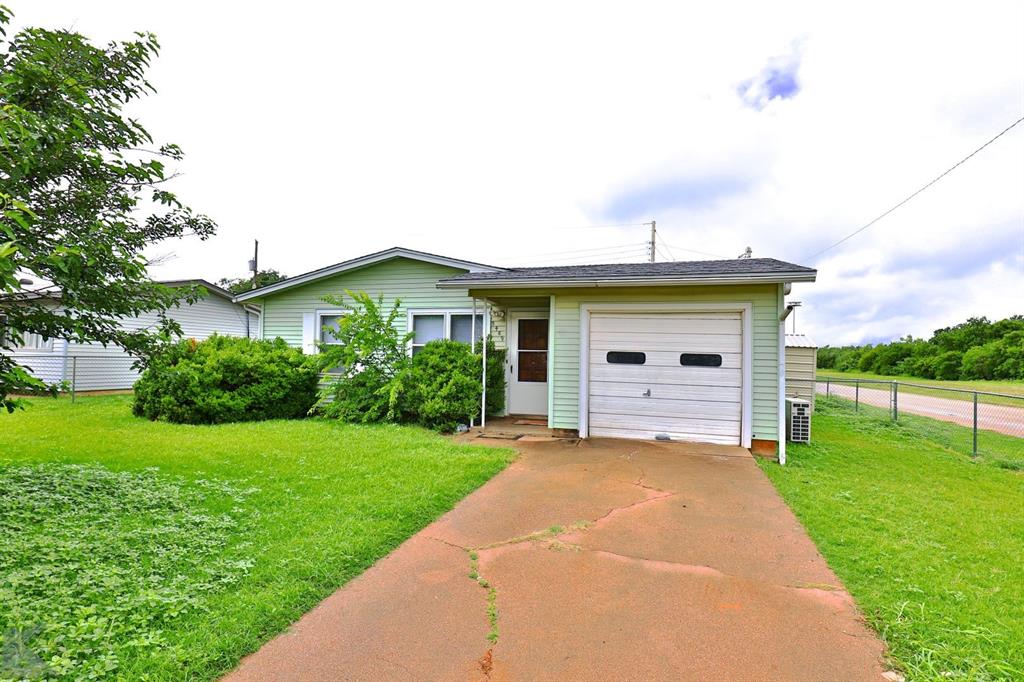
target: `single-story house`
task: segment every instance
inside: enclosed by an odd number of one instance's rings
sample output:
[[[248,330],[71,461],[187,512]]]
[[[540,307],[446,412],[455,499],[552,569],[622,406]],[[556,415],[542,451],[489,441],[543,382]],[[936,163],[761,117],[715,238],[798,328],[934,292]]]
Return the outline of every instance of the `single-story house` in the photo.
[[[42,337],[36,334],[25,334],[13,344],[13,348],[6,352],[38,378],[50,384],[66,382],[77,391],[130,389],[140,374],[132,367],[134,359],[118,346],[95,343],[81,343]],[[205,339],[213,334],[236,336],[255,336],[259,328],[258,309],[233,302],[233,293],[202,279],[162,281],[165,286],[176,287],[198,284],[207,289],[208,295],[194,303],[173,307],[165,314],[179,323],[185,338]],[[156,312],[122,319],[122,326],[127,329],[142,329],[154,326],[159,320]],[[59,292],[40,294],[49,300],[54,308],[61,308]]]
[[[816,270],[768,258],[687,262],[503,268],[401,248],[393,248],[332,265],[235,296],[235,301],[260,306],[260,338],[280,337],[311,354],[317,352],[317,342],[331,341],[325,329],[346,312],[323,303],[323,296],[351,290],[401,301],[400,331],[414,331],[409,353],[433,339],[454,339],[472,342],[486,333],[508,351],[507,409],[509,413],[545,417],[550,428],[591,436],[693,440],[783,451],[784,385],[784,296],[793,282],[814,282]]]
[[[817,345],[809,336],[802,334],[786,334],[785,362],[787,395],[804,399],[810,403],[812,411],[814,407],[817,353]]]

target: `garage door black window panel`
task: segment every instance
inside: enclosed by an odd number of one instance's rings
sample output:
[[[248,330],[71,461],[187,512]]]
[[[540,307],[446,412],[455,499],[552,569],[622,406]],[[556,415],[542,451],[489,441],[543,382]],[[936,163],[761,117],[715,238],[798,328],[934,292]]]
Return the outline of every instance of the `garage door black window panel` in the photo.
[[[642,352],[620,351],[609,351],[606,356],[607,362],[611,364],[621,364],[642,365],[646,363],[646,354]]]
[[[722,364],[722,356],[718,354],[698,353],[684,353],[680,355],[680,364],[683,366],[708,367],[720,367]]]

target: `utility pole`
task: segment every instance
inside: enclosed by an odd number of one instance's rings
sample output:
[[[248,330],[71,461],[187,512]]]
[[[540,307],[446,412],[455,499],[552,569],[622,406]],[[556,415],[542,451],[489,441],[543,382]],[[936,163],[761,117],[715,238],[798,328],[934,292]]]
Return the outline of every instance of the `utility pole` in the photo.
[[[251,289],[257,288],[258,264],[258,240],[254,240],[254,256],[249,262],[249,268],[252,272],[252,284]]]
[[[653,263],[655,262],[656,245],[656,222],[653,218],[649,224],[651,228],[649,249],[650,251],[650,262]]]

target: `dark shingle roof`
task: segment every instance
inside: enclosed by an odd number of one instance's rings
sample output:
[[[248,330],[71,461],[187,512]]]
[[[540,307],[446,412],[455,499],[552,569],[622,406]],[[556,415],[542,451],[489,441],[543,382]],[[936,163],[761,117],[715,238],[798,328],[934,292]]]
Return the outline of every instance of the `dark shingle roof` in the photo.
[[[776,276],[783,278],[788,275],[812,277],[817,273],[815,269],[769,258],[696,261],[678,261],[651,263],[637,263],[511,268],[494,272],[474,272],[440,280],[448,284],[528,281],[532,282],[545,281],[558,282],[624,280],[632,281],[649,280],[661,281],[670,280],[689,281],[707,279],[732,278],[770,279]]]

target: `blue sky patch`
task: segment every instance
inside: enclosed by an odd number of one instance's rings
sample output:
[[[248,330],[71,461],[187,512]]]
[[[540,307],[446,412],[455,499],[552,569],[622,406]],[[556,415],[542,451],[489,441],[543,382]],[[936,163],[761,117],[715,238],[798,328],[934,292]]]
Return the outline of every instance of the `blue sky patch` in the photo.
[[[644,218],[670,211],[680,211],[704,209],[712,206],[722,199],[742,194],[749,190],[753,183],[751,178],[738,175],[712,174],[693,177],[688,176],[657,180],[628,188],[613,195],[603,212],[606,219],[625,220]]]
[[[764,109],[769,103],[777,99],[791,99],[799,93],[801,88],[798,78],[800,63],[800,55],[798,47],[795,43],[789,54],[773,57],[757,75],[740,83],[737,87],[737,93],[741,100],[749,107],[759,111]]]

